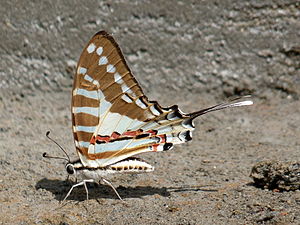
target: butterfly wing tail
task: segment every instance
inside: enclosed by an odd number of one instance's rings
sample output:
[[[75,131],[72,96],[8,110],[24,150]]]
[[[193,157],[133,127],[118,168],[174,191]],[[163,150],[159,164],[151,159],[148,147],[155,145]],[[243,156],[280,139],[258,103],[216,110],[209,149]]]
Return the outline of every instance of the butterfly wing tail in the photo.
[[[172,144],[180,144],[192,140],[192,132],[195,128],[193,122],[193,120],[199,116],[203,115],[207,113],[224,109],[229,108],[244,106],[252,105],[253,102],[248,95],[243,97],[237,98],[225,103],[215,105],[202,110],[187,114],[183,113],[177,106],[172,106],[169,110],[165,110],[165,112],[168,111],[166,114],[161,116],[161,118],[157,118],[151,122],[141,128],[144,130],[148,130],[148,132],[156,133],[156,137],[161,138],[160,145],[167,143],[169,147]],[[166,150],[166,148],[162,148],[160,149]]]
[[[207,113],[224,109],[229,108],[244,106],[252,105],[253,103],[253,102],[250,98],[250,96],[245,96],[237,98],[236,98],[226,103],[218,104],[208,108],[204,109],[188,114],[186,115],[192,118],[195,118],[202,115]]]
[[[105,166],[132,156],[146,152],[154,152],[170,150],[175,144],[180,144],[192,140],[192,132],[195,128],[193,122],[194,119],[199,116],[211,112],[232,107],[236,107],[246,105],[250,105],[254,102],[250,100],[235,99],[230,102],[216,105],[193,113],[187,114],[183,113],[176,105],[169,108],[161,108],[162,113],[158,116],[149,120],[141,125],[135,126],[125,132],[117,139],[113,142],[99,144],[95,143],[95,152],[98,163]]]

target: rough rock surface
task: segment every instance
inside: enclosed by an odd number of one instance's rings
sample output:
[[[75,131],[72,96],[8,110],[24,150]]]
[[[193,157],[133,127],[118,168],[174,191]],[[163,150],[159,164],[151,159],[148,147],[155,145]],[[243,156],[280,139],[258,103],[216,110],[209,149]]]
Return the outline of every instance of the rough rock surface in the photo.
[[[252,177],[254,181],[255,185],[266,189],[284,191],[289,191],[300,190],[300,162],[291,162],[269,161],[263,161],[254,165],[251,172],[250,177]]]

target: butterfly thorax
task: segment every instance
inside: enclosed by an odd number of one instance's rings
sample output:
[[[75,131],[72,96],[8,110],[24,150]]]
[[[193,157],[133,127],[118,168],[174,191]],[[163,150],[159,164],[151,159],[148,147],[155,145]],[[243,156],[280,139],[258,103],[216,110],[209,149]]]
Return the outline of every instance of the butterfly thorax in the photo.
[[[75,175],[76,178],[87,179],[92,179],[96,181],[100,180],[104,177],[106,177],[113,174],[124,173],[137,173],[150,172],[154,170],[154,167],[149,164],[146,162],[138,158],[132,157],[126,159],[110,165],[101,167],[88,167],[83,165],[80,160],[74,161],[75,162],[70,162],[66,164],[66,171],[71,175]]]

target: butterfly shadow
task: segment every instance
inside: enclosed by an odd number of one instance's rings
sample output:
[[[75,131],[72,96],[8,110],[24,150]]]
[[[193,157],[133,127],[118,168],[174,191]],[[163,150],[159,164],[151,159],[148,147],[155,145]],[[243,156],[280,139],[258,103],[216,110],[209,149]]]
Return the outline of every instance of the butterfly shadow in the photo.
[[[155,195],[157,194],[164,197],[171,196],[166,187],[159,188],[148,186],[141,186],[129,187],[119,186],[115,188],[123,199],[130,198],[141,198],[142,196]],[[38,189],[44,189],[51,192],[57,200],[61,201],[65,196],[75,182],[67,180],[63,181],[64,180],[52,180],[44,178],[36,183],[35,188]],[[101,184],[93,183],[87,183],[89,194],[89,199],[96,199],[103,198],[114,199],[118,199],[114,192],[110,186]],[[82,201],[86,200],[86,193],[84,188],[85,187],[82,186],[74,188],[72,192],[68,198],[68,200]]]
[[[148,186],[141,186],[129,187],[119,186],[115,188],[123,199],[130,198],[140,198],[143,196],[155,195],[159,195],[165,197],[169,197],[172,192],[195,192],[199,191],[204,192],[215,192],[219,190],[212,189],[202,186],[185,186],[179,187],[162,187],[160,188]],[[44,189],[51,192],[57,200],[61,201],[65,196],[72,186],[77,183],[67,180],[52,180],[44,178],[36,183],[35,188],[38,189]],[[89,199],[118,199],[113,190],[107,185],[98,184],[94,183],[87,183],[89,194]],[[84,187],[80,186],[75,188],[68,198],[69,200],[82,201],[86,200],[86,193]]]

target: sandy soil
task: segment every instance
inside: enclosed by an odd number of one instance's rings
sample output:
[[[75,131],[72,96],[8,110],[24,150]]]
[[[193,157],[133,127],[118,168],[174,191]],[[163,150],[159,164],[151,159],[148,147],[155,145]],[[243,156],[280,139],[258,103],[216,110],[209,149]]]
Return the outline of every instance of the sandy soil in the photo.
[[[299,35],[299,1],[246,2],[234,1],[206,1],[185,3],[177,1],[162,1],[158,4],[123,1],[88,1],[84,3],[69,1],[46,1],[42,3],[18,1],[2,3],[1,13],[3,17],[1,37],[0,66],[0,224],[300,224],[300,190],[290,191],[266,190],[256,187],[249,176],[252,168],[256,163],[265,160],[278,160],[282,162],[299,161],[300,143],[300,85],[298,40]],[[254,106],[211,113],[196,120],[196,129],[191,142],[176,147],[171,151],[160,153],[145,154],[141,156],[157,168],[153,173],[146,174],[117,176],[110,179],[126,202],[119,201],[108,185],[89,185],[90,199],[86,200],[84,187],[77,187],[63,206],[59,203],[73,183],[67,180],[63,161],[42,158],[43,151],[55,156],[63,156],[59,149],[45,137],[46,131],[51,130],[51,136],[65,148],[72,158],[76,158],[71,132],[70,105],[72,74],[81,49],[91,36],[102,28],[114,33],[139,81],[150,99],[157,99],[163,106],[177,104],[186,112],[194,111],[220,102],[232,95],[253,94]]]
[[[125,203],[119,201],[108,186],[90,186],[90,200],[85,201],[85,192],[83,188],[77,188],[63,207],[59,202],[67,192],[71,185],[66,179],[63,161],[55,160],[46,160],[41,157],[43,152],[58,156],[63,155],[55,145],[47,140],[44,134],[48,129],[52,131],[52,136],[71,154],[72,158],[76,158],[72,141],[69,106],[70,94],[63,92],[32,96],[13,96],[1,101],[1,108],[4,109],[1,114],[1,190],[0,194],[1,208],[1,223],[6,224],[77,224],[81,223],[90,224],[139,224],[143,223],[180,224],[245,224],[263,222],[270,224],[299,223],[300,192],[277,192],[260,189],[252,185],[252,180],[249,176],[252,167],[256,162],[269,159],[285,161],[296,160],[299,156],[299,131],[300,121],[299,117],[300,101],[275,99],[271,102],[261,101],[255,98],[255,106],[225,111],[211,114],[196,120],[196,129],[193,141],[163,153],[147,154],[142,156],[157,167],[152,174],[124,175],[111,179],[121,196],[125,199]],[[200,96],[191,96],[186,100],[178,98],[186,110],[193,110],[199,106],[192,103],[198,101],[200,105],[209,105],[211,102],[204,102]]]

